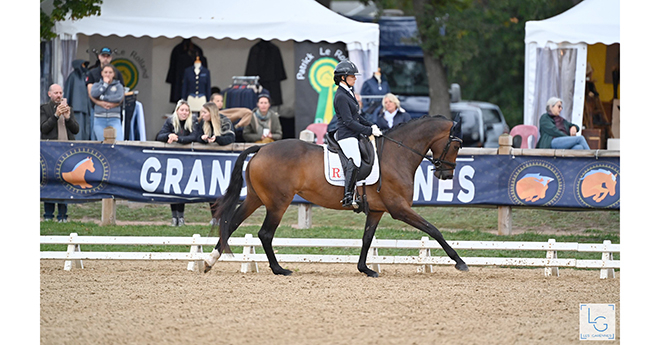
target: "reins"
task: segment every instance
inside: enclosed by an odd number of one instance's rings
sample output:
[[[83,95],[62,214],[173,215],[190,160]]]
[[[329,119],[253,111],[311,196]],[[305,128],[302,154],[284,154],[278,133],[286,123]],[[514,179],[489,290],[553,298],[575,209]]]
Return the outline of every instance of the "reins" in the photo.
[[[451,170],[456,167],[456,163],[447,161],[444,159],[448,152],[450,146],[452,142],[457,141],[462,143],[462,139],[450,135],[446,145],[442,153],[439,158],[435,159],[431,156],[425,155],[399,141],[396,140],[384,134],[383,133],[382,137],[391,141],[395,143],[399,146],[405,148],[433,164],[435,168],[434,171],[437,170],[443,171],[446,170]],[[449,169],[445,169],[441,166],[444,164],[452,167]]]

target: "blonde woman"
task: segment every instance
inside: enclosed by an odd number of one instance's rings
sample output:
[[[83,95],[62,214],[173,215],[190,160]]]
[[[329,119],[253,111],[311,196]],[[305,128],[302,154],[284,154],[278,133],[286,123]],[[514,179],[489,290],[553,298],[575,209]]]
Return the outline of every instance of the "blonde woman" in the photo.
[[[411,116],[402,108],[401,108],[399,99],[393,93],[386,93],[382,101],[382,109],[377,116],[376,123],[379,128],[384,132],[399,124],[407,122],[411,120]]]
[[[196,138],[197,141],[205,144],[212,143],[216,143],[221,146],[228,145],[235,141],[235,135],[233,125],[229,119],[220,113],[217,105],[213,102],[208,102],[201,106],[198,131]]]
[[[168,117],[159,133],[155,136],[157,141],[165,142],[169,144],[173,143],[188,144],[194,141],[196,137],[196,126],[190,113],[190,107],[186,101],[180,100],[177,104],[172,115]],[[185,225],[184,216],[185,206],[184,202],[179,204],[171,204],[172,221],[171,226],[181,226]]]
[[[232,123],[228,118],[221,114],[219,112],[218,106],[213,102],[207,102],[201,107],[197,136],[196,134],[197,141],[205,144],[216,143],[221,146],[228,145],[235,141],[235,135]],[[216,209],[213,203],[209,203],[211,210],[212,219],[210,223],[211,225],[215,225],[219,224],[217,219],[214,214]]]

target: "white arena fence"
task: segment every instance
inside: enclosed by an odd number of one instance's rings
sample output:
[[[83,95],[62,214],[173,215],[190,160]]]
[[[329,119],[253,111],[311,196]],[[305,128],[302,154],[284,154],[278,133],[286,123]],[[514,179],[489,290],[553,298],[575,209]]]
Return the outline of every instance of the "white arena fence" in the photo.
[[[204,265],[203,261],[209,254],[203,252],[202,246],[215,247],[218,237],[202,237],[198,234],[188,237],[114,236],[79,236],[74,232],[67,236],[40,236],[40,244],[67,245],[67,251],[43,251],[39,254],[41,259],[65,260],[64,270],[75,268],[83,268],[83,260],[170,260],[189,261],[187,269],[191,271],[203,271]],[[547,258],[462,257],[468,266],[493,266],[544,267],[545,276],[559,276],[559,268],[577,268],[600,269],[600,279],[614,278],[614,269],[620,269],[620,260],[614,260],[613,253],[620,253],[620,244],[613,244],[607,239],[602,244],[596,243],[585,244],[573,242],[558,242],[551,239],[547,242],[488,241],[447,241],[454,249],[545,251]],[[437,242],[423,236],[420,240],[402,240],[374,239],[367,260],[371,268],[379,272],[381,264],[397,264],[418,265],[417,272],[433,272],[433,265],[455,265],[454,261],[445,256],[431,256],[431,249],[442,249]],[[242,263],[241,272],[258,272],[258,263],[268,263],[266,254],[256,254],[255,247],[261,247],[261,241],[247,233],[243,238],[229,238],[229,246],[243,247],[243,253],[223,254],[218,261]],[[319,247],[362,248],[362,239],[325,239],[273,238],[273,247]],[[169,245],[190,246],[190,252],[98,252],[82,251],[81,245]],[[298,254],[277,254],[278,261],[282,263],[357,263],[359,255],[320,255]],[[558,251],[579,252],[593,252],[602,253],[601,260],[583,260],[556,257]],[[419,256],[378,255],[378,249],[419,249]]]

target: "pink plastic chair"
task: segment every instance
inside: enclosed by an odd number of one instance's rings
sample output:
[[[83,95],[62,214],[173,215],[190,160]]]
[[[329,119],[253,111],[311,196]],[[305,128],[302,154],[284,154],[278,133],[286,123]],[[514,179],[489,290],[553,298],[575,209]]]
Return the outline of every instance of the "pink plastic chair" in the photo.
[[[316,137],[316,143],[320,145],[324,144],[323,138],[326,132],[327,132],[327,128],[328,124],[322,123],[314,123],[309,125],[308,125],[306,129],[311,131],[315,133]]]
[[[539,137],[539,132],[536,126],[530,125],[517,125],[511,129],[509,134],[512,136],[520,135],[522,139],[521,146],[520,148],[526,149],[527,148],[535,148]]]

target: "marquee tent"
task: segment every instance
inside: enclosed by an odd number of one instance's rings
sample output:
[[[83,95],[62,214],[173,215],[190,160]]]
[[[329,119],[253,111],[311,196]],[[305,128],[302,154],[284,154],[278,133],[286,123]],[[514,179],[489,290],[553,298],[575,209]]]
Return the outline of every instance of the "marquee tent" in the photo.
[[[155,37],[164,36],[170,38],[181,37],[249,39],[310,41],[315,42],[326,41],[330,43],[344,42],[349,52],[349,58],[364,70],[367,75],[376,70],[378,63],[379,30],[377,24],[357,22],[342,16],[326,8],[313,0],[203,0],[192,2],[183,2],[175,0],[144,1],[124,0],[103,1],[100,16],[89,17],[74,21],[56,22],[56,33],[74,36],[79,33],[87,35],[99,34],[103,36],[116,35],[120,37],[129,36],[139,37],[144,36]]]
[[[587,45],[601,43],[608,45],[620,42],[620,9],[619,0],[584,0],[565,12],[545,20],[526,22],[525,27],[525,78],[524,101],[524,123],[538,126],[538,120],[545,111],[546,101],[553,96],[558,96],[564,100],[563,116],[573,123],[582,124],[587,58]]]
[[[250,46],[260,39],[275,42],[281,50],[288,77],[282,84],[284,103],[279,110],[281,116],[288,118],[294,116],[293,107],[295,97],[293,93],[296,70],[293,54],[297,42],[310,42],[345,43],[349,59],[357,65],[363,76],[369,76],[378,68],[379,30],[378,24],[357,22],[340,15],[312,0],[201,0],[193,2],[183,2],[176,0],[142,1],[126,0],[103,1],[100,16],[93,16],[74,21],[68,20],[56,23],[55,30],[61,43],[54,44],[52,62],[55,71],[54,82],[64,83],[65,71],[58,75],[60,70],[70,69],[71,61],[76,58],[95,59],[93,51],[104,46],[121,49],[114,59],[122,57],[131,58],[138,68],[146,68],[140,75],[139,91],[145,110],[152,114],[147,119],[147,131],[157,130],[162,123],[162,116],[172,111],[172,104],[162,98],[167,92],[163,71],[167,71],[170,50],[184,38],[191,38],[202,47],[211,67],[213,84],[225,88],[227,77],[242,75]],[[77,39],[77,48],[71,48],[63,43]],[[366,78],[362,77],[356,84],[357,90]]]

